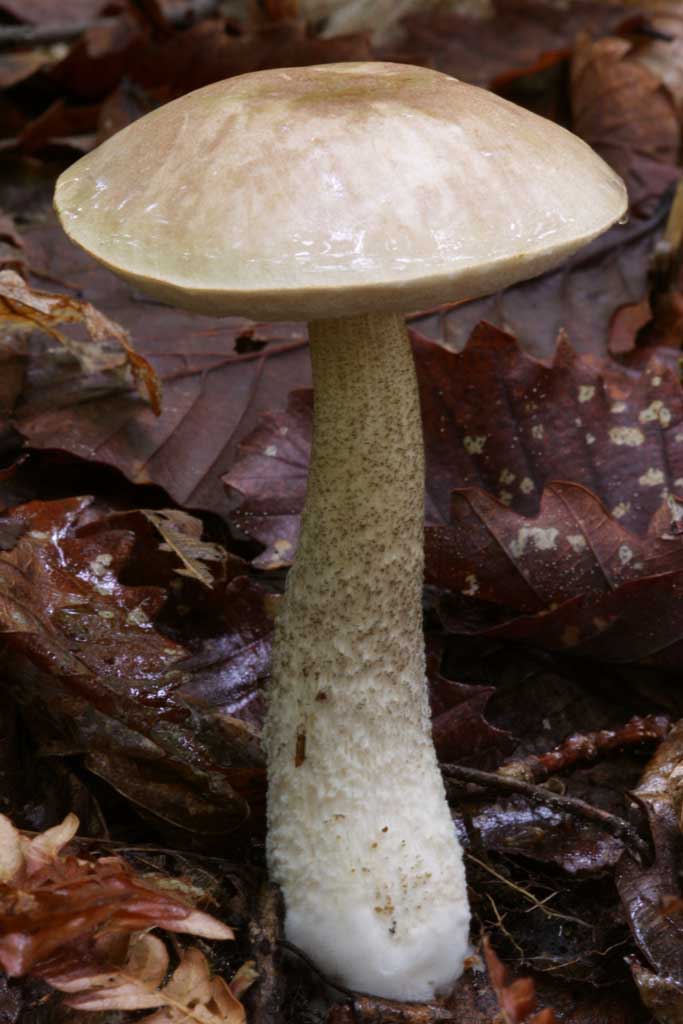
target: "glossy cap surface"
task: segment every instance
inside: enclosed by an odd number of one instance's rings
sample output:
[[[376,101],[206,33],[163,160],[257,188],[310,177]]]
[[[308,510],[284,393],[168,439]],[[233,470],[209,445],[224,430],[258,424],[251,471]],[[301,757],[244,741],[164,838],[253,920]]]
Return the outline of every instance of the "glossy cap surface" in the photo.
[[[584,142],[562,128],[488,92],[427,69],[388,63],[348,63],[250,73],[208,86],[170,103],[129,126],[63,172],[57,184],[55,203],[66,232],[97,259],[155,297],[198,312],[273,320],[326,318],[372,311],[404,311],[484,294],[549,269],[618,220],[627,208],[623,182]]]

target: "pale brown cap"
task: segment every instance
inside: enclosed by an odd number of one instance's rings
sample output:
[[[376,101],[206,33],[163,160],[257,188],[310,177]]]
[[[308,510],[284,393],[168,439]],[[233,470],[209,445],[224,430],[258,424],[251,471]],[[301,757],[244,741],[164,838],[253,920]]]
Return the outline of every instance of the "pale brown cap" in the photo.
[[[184,96],[137,121],[71,166],[58,180],[54,201],[66,232],[97,259],[144,290],[175,305],[215,315],[240,315],[267,320],[327,318],[374,311],[403,311],[485,294],[549,269],[618,220],[626,211],[626,193],[620,178],[580,139],[554,124],[487,92],[431,70],[391,63],[350,63],[258,72],[228,79]]]

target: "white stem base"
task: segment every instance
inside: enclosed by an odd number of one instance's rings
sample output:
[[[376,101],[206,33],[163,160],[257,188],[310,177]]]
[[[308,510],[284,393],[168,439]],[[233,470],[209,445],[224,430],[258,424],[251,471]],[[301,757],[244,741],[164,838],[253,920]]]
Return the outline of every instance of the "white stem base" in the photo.
[[[421,1000],[447,989],[461,972],[467,948],[469,917],[461,850],[454,830],[432,742],[426,685],[422,614],[424,470],[420,412],[412,354],[401,317],[374,315],[311,324],[311,344],[315,384],[314,444],[299,549],[277,625],[266,732],[269,778],[268,856],[272,877],[284,890],[287,938],[307,952],[326,973],[354,989],[396,999]]]

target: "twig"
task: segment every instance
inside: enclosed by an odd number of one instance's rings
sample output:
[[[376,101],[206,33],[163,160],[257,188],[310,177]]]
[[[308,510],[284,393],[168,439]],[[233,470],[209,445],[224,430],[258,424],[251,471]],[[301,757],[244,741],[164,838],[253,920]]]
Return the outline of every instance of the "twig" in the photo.
[[[587,762],[595,760],[602,754],[644,742],[664,739],[671,729],[671,722],[668,716],[662,715],[635,716],[620,728],[573,734],[552,750],[539,755],[531,755],[525,758],[506,763],[498,769],[497,773],[505,777],[531,783],[537,783],[558,772],[565,770],[578,762]]]
[[[165,383],[189,376],[193,376],[212,372],[230,364],[258,360],[262,360],[294,350],[308,345],[308,339],[300,339],[267,346],[263,349],[256,351],[230,355],[224,357],[216,362],[204,367],[190,366],[178,371],[165,375],[160,375],[160,379]]]
[[[260,889],[256,911],[256,919],[249,923],[249,941],[259,979],[250,996],[249,1021],[253,1024],[276,1024],[281,1018],[281,1004],[284,992],[284,976],[280,968],[281,950],[281,937],[283,910],[282,896],[278,887],[265,881]]]
[[[545,788],[515,779],[511,779],[496,773],[486,772],[457,765],[441,765],[442,772],[446,777],[473,784],[498,792],[520,794],[532,802],[553,808],[565,813],[582,818],[596,824],[609,833],[623,840],[626,845],[642,859],[649,860],[650,856],[649,846],[627,821],[577,798],[557,794]]]

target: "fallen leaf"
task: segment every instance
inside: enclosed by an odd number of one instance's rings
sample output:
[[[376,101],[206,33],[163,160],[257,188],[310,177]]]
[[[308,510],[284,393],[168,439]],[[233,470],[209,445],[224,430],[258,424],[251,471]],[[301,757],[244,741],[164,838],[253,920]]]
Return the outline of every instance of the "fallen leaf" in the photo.
[[[665,902],[679,891],[678,862],[680,831],[672,782],[683,768],[683,725],[680,721],[663,741],[645,769],[633,795],[646,815],[652,839],[654,858],[651,864],[639,864],[631,858],[623,858],[617,870],[616,881],[634,941],[654,975],[660,976],[665,985],[672,981],[677,989],[679,1002],[683,991],[683,917],[675,911],[665,911]],[[639,974],[636,967],[636,980],[640,987],[648,988],[647,974]]]
[[[0,0],[0,10],[22,22],[38,25],[48,24],[53,25],[60,23],[66,25],[70,22],[85,20],[97,16],[105,7],[120,6],[120,4],[113,5],[109,0],[61,0],[57,10],[52,0]]]
[[[141,878],[119,857],[104,857],[88,860],[69,855],[63,851],[78,830],[79,820],[72,813],[59,825],[33,838],[21,834],[4,815],[0,817],[0,963],[10,977],[33,973],[44,977],[41,966],[45,964],[48,973],[55,956],[64,963],[77,958],[85,943],[107,932],[133,932],[152,927],[223,940],[235,937],[230,928],[155,884],[151,875]]]
[[[650,522],[646,536],[629,533],[586,488],[571,483],[551,482],[543,491],[538,516],[527,519],[483,492],[475,490],[459,490],[453,493],[450,525],[427,530],[427,581],[448,590],[498,604],[522,613],[544,611],[578,596],[609,593],[627,582],[683,569],[683,540],[674,533],[669,505],[664,504]]]
[[[627,184],[631,208],[639,215],[648,212],[680,175],[679,159],[681,142],[681,128],[672,99],[659,78],[634,59],[635,53],[632,44],[623,39],[609,38],[593,41],[584,34],[575,45],[571,67],[571,95],[574,130],[618,172]]]
[[[178,574],[196,579],[205,586],[211,588],[213,584],[212,574],[202,562],[220,563],[226,560],[225,549],[201,539],[204,527],[200,520],[181,510],[167,509],[156,511],[142,509],[142,513],[164,538],[164,543],[160,546],[161,550],[173,552],[184,566],[175,570]]]
[[[212,591],[218,606],[213,614],[214,642],[223,642],[226,655],[206,658],[196,680],[183,663],[190,650],[153,626],[168,593],[162,586],[123,586],[117,577],[130,565],[144,576],[135,558],[136,534],[105,521],[98,531],[88,517],[89,499],[73,499],[62,502],[34,503],[12,510],[9,518],[27,526],[13,550],[0,554],[0,623],[9,653],[5,675],[36,720],[50,723],[86,753],[86,765],[152,814],[194,831],[216,834],[229,831],[249,816],[249,801],[256,813],[263,797],[263,768],[257,733],[248,719],[257,696],[256,680],[265,673],[271,622],[264,610],[264,595],[259,586],[237,575],[240,563],[235,558],[231,579]],[[246,604],[252,609],[246,637],[240,630]]]
[[[461,355],[413,335],[413,344],[421,395],[427,467],[426,521],[428,527],[449,524],[452,489],[478,485],[521,516],[537,516],[543,490],[549,480],[560,478],[585,486],[603,503],[624,529],[643,535],[665,499],[683,488],[683,393],[676,374],[654,354],[644,371],[631,371],[612,363],[578,356],[564,340],[560,342],[550,367],[522,353],[513,338],[484,324],[475,331]],[[256,563],[268,569],[292,562],[303,500],[312,426],[312,394],[299,392],[291,396],[287,413],[268,414],[240,448],[240,456],[225,481],[237,504],[232,519],[243,531],[267,547]],[[539,550],[533,539],[534,524],[519,524],[518,531],[527,528],[525,546]],[[432,554],[439,557],[428,538],[428,576],[433,577]],[[475,596],[477,580],[472,580],[470,596]],[[468,591],[467,573],[461,589]]]
[[[414,315],[410,319],[412,326],[430,338],[441,342],[450,349],[462,349],[479,322],[486,321],[517,337],[524,351],[539,359],[552,360],[559,334],[568,332],[572,346],[578,352],[602,357],[608,354],[609,326],[616,311],[625,305],[640,302],[649,292],[648,271],[650,259],[662,232],[671,199],[666,196],[648,218],[632,218],[626,225],[617,225],[566,261],[556,270],[484,298]]]
[[[237,443],[254,426],[261,411],[278,406],[291,388],[309,383],[310,373],[305,330],[292,324],[258,328],[245,350],[235,351],[236,342],[254,328],[249,321],[233,318],[217,321],[171,309],[132,293],[127,285],[68,242],[50,214],[48,224],[24,235],[31,265],[59,271],[66,279],[79,281],[95,306],[132,331],[138,351],[154,365],[164,390],[164,406],[160,418],[110,375],[85,378],[72,367],[50,357],[41,338],[32,335],[27,365],[21,367],[27,383],[15,407],[14,422],[33,447],[67,451],[82,459],[113,465],[134,482],[160,485],[182,507],[214,511],[226,518],[228,507],[220,477],[232,464]]]
[[[483,951],[492,986],[497,995],[503,1019],[506,1024],[557,1024],[557,1017],[552,1009],[544,1009],[534,1013],[537,1003],[533,979],[526,977],[510,981],[506,969],[497,956],[486,936],[483,941]]]
[[[615,30],[630,12],[628,6],[617,3],[597,3],[592,0],[577,0],[564,7],[538,0],[493,0],[489,17],[474,17],[465,13],[429,11],[411,15],[404,20],[405,38],[400,47],[392,46],[383,58],[396,56],[414,63],[424,63],[438,70],[477,85],[490,88],[500,75],[535,65],[544,54],[559,53],[559,59],[567,56],[578,32],[584,31],[592,35],[602,35]]]
[[[53,986],[68,993],[67,1005],[82,1011],[131,1010],[158,1008],[155,1013],[138,1019],[147,1024],[184,1024],[188,1022],[199,1024],[246,1024],[244,1007],[232,992],[230,986],[219,976],[212,976],[207,960],[197,948],[188,948],[182,952],[179,963],[168,980],[162,985],[170,962],[164,943],[153,935],[141,935],[131,943],[125,963],[117,969],[104,970],[103,965],[93,967],[90,974],[83,972],[51,973],[48,979]]]
[[[75,357],[86,374],[129,368],[138,385],[146,394],[155,413],[160,414],[161,386],[151,364],[134,350],[126,331],[103,315],[89,303],[62,295],[35,291],[13,270],[0,270],[0,320],[27,330],[37,328],[55,338]],[[65,322],[84,324],[91,343],[85,343],[63,333],[57,326]]]

